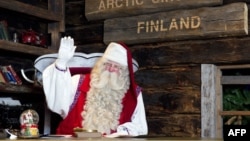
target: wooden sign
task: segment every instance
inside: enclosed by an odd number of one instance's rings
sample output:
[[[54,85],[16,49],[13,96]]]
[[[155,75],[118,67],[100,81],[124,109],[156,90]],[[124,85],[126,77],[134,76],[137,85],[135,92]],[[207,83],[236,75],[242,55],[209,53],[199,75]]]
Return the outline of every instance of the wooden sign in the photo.
[[[92,20],[107,19],[119,17],[132,16],[151,13],[167,11],[179,9],[187,9],[200,7],[209,6],[221,5],[223,1],[224,0],[85,0],[85,15],[88,20]]]
[[[143,15],[131,17],[110,19],[104,21],[104,41],[106,44],[112,41],[122,41],[128,44],[145,43],[167,41],[171,41],[191,39],[213,38],[231,36],[248,35],[248,11],[246,3],[233,3],[231,4],[219,7],[209,7],[201,8],[190,10],[181,10],[168,12],[164,12],[147,15]]]

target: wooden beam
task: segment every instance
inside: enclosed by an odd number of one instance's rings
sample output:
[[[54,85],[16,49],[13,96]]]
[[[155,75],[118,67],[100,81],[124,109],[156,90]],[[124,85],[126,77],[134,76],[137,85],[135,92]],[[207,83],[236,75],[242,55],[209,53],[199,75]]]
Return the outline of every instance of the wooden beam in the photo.
[[[61,14],[63,15],[62,19],[58,22],[56,22],[48,24],[48,31],[51,35],[51,44],[50,48],[53,49],[57,50],[58,49],[60,44],[61,32],[64,32],[65,30],[65,21],[64,23],[65,15],[64,17],[65,10],[64,5],[65,7],[65,0],[59,0],[55,1],[53,0],[49,0],[48,3],[48,8],[49,10],[54,12],[55,13]]]
[[[25,44],[19,43],[11,42],[4,40],[0,40],[0,48],[1,50],[5,50],[15,52],[27,54],[40,56],[41,55],[53,53],[57,53],[57,50],[42,48],[43,47],[38,47]]]
[[[7,9],[18,12],[37,17],[39,17],[39,18],[51,21],[56,21],[54,22],[61,21],[63,18],[63,14],[61,13],[56,13],[51,11],[45,10],[47,9],[39,8],[39,7],[28,4],[23,3],[25,2],[20,2],[16,0],[10,0],[12,1],[6,0],[1,0],[0,2],[1,8]]]
[[[199,39],[237,36],[248,35],[248,13],[247,4],[239,2],[219,7],[209,7],[201,8],[190,10],[181,10],[168,12],[164,12],[138,16],[130,17],[109,19],[104,21],[104,42],[107,44],[112,41],[122,41],[128,44],[147,43],[169,41],[183,40],[192,39]]]
[[[94,20],[107,19],[119,17],[132,16],[152,13],[166,11],[181,9],[188,9],[200,7],[211,6],[220,5],[222,4],[222,0],[198,0],[200,1],[194,0],[164,0],[166,1],[160,0],[85,0],[85,15],[88,20]]]
[[[221,111],[218,113],[222,116],[234,115],[238,115],[237,116],[239,115],[244,116],[250,116],[250,111]]]
[[[221,80],[221,84],[225,85],[228,84],[250,84],[250,76],[222,76]]]

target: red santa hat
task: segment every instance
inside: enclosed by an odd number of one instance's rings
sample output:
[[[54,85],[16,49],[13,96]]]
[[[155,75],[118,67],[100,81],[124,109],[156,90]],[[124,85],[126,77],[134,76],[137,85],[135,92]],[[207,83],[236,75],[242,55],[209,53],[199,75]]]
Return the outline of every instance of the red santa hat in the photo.
[[[137,85],[134,79],[133,62],[132,54],[131,53],[128,47],[123,43],[117,43],[111,42],[104,53],[103,57],[112,61],[116,62],[125,66],[128,66],[130,81],[130,87],[128,92],[125,96],[123,103],[125,105],[122,114],[123,119],[120,119],[120,122],[123,123],[130,120],[136,106],[137,102],[137,95],[138,93],[136,89],[137,87]]]
[[[112,61],[116,62],[124,66],[127,66],[129,71],[130,83],[131,84],[130,86],[134,93],[135,97],[137,97],[136,94],[135,82],[134,77],[133,60],[132,55],[129,49],[125,44],[121,42],[119,43],[111,42],[106,49],[102,57]]]
[[[127,50],[120,44],[113,42],[111,42],[108,46],[103,55],[103,58],[105,58],[112,61],[116,62],[124,66],[128,66],[127,57]]]
[[[134,77],[133,64],[133,60],[132,55],[128,47],[123,43],[119,43],[111,42],[106,49],[103,55],[103,58],[116,62],[124,66],[127,66],[129,70],[130,79],[131,83],[131,85],[134,85]]]

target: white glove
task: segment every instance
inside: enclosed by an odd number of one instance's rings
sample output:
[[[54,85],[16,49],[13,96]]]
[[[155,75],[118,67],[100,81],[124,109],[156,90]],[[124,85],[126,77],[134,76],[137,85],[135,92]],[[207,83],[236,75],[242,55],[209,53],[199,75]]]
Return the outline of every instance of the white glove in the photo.
[[[56,60],[56,64],[60,69],[64,69],[65,71],[66,67],[66,66],[69,60],[73,57],[76,47],[75,45],[74,47],[74,39],[69,36],[70,37],[65,37],[61,38],[60,45],[58,53],[58,59]]]

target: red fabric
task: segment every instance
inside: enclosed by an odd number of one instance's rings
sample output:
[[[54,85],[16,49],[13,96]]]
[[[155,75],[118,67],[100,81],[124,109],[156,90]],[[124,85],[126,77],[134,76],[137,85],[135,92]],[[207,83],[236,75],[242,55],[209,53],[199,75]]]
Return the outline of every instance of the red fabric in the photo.
[[[57,129],[57,134],[70,134],[74,135],[73,130],[75,127],[80,127],[81,129],[82,125],[81,124],[83,119],[81,115],[82,110],[83,112],[83,107],[85,104],[86,98],[86,94],[89,89],[90,75],[86,75],[84,80],[80,88],[81,93],[80,94],[77,100],[75,105],[69,113],[67,117],[63,120],[60,123]],[[120,116],[120,124],[122,124],[126,122],[130,122],[131,121],[131,117],[135,109],[135,106],[134,101],[132,97],[131,91],[129,90],[123,100],[123,103],[124,107]]]
[[[80,74],[89,74],[90,73],[92,68],[80,67],[71,67],[69,68],[71,75]]]
[[[57,134],[72,134],[73,136],[73,130],[76,126],[77,127],[81,128],[82,126],[81,122],[82,122],[83,118],[82,120],[81,112],[83,111],[83,105],[85,105],[86,97],[86,90],[85,92],[81,92],[79,93],[79,97],[76,99],[75,104],[72,108],[68,115],[65,119],[61,121],[57,129]],[[82,84],[89,84],[89,77],[84,78],[84,79]],[[88,90],[89,88],[89,86],[87,85],[83,85],[81,86],[80,90],[84,89]]]
[[[77,127],[81,128],[81,122],[82,120],[81,113],[83,109],[83,108],[82,104],[83,106],[85,102],[86,101],[81,99],[85,99],[85,96],[82,94],[80,94],[79,98],[76,105],[75,106],[69,113],[67,117],[63,120],[60,123],[58,127],[56,132],[58,133],[56,134],[72,134],[73,136],[73,130],[76,126]]]
[[[137,92],[136,90],[137,84],[135,83],[133,69],[132,59],[132,55],[129,49],[124,43],[120,42],[120,43],[127,51],[127,60],[129,72],[130,80],[130,86],[129,91],[125,96],[123,100],[123,103],[124,107],[121,115],[120,122],[121,124],[127,122],[131,120],[131,117],[135,108],[137,104]]]

